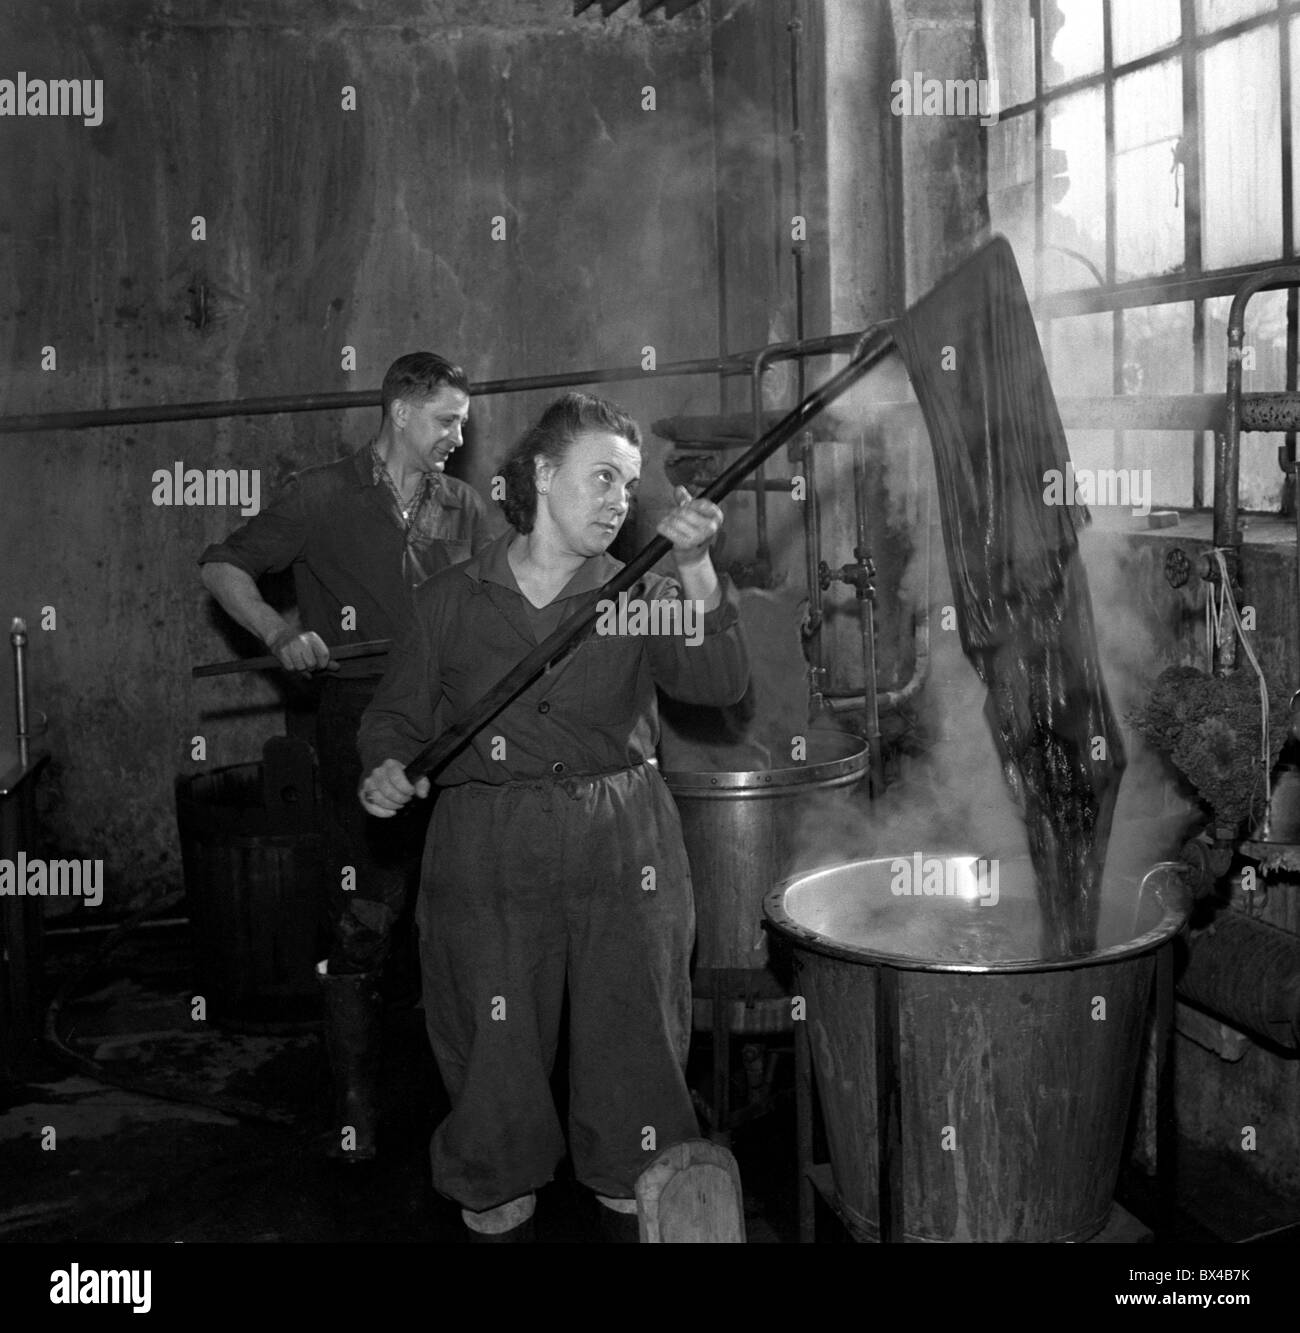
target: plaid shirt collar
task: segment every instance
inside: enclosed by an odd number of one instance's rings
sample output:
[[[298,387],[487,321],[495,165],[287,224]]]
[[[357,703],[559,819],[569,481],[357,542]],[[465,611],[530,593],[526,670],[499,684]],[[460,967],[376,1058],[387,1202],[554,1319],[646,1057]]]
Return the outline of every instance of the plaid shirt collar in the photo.
[[[389,472],[377,448],[377,440],[372,440],[368,448],[371,484],[385,486],[400,512],[405,516],[418,513],[425,503],[439,488],[441,474],[435,471],[425,472],[410,503],[404,505],[401,494]]]

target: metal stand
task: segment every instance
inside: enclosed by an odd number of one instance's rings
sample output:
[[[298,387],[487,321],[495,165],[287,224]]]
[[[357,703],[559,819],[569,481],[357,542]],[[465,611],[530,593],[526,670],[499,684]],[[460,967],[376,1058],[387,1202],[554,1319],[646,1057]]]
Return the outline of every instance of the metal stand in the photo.
[[[778,1001],[784,1008],[786,1019],[779,1025],[744,1031],[745,1036],[785,1036],[793,1025],[788,1018],[790,997],[771,974],[752,969],[698,968],[693,981],[693,997],[708,1002],[710,1011],[711,1055],[711,1101],[706,1105],[696,1102],[708,1119],[710,1140],[724,1146],[729,1144],[732,1129],[738,1124],[754,1118],[770,1105],[761,1100],[757,1111],[753,1103],[737,1112],[732,1109],[730,1078],[732,1039],[738,1030],[733,1027],[732,1015],[735,1004]]]

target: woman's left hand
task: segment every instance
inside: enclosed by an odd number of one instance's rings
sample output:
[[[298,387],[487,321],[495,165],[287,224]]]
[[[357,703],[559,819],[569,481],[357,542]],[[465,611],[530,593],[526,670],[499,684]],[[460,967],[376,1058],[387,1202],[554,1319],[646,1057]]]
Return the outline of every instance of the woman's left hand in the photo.
[[[694,565],[708,558],[710,544],[723,524],[724,513],[715,503],[702,499],[692,499],[689,490],[679,485],[674,492],[679,506],[668,513],[658,525],[657,532],[673,543],[675,559],[678,567]]]

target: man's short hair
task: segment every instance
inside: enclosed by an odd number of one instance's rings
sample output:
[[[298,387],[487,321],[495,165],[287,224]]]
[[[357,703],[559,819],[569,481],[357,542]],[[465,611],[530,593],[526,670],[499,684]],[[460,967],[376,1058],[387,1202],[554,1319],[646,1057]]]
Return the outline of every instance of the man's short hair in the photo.
[[[391,364],[384,378],[381,390],[382,409],[385,419],[389,415],[392,402],[398,398],[415,403],[422,403],[436,396],[440,388],[448,386],[470,394],[470,381],[462,368],[431,352],[415,352],[400,357]]]

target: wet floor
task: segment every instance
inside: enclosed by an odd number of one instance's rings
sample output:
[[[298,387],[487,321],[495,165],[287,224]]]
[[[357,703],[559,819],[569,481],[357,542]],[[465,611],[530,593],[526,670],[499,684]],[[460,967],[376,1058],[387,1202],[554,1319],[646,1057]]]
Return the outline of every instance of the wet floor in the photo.
[[[62,1009],[59,1026],[77,1067],[43,1054],[24,1082],[0,1091],[0,1242],[460,1242],[464,1238],[457,1207],[436,1195],[428,1182],[427,1141],[447,1102],[427,1046],[417,1001],[395,1001],[386,1012],[382,1135],[379,1161],[367,1166],[338,1166],[323,1157],[330,1089],[318,1032],[312,1025],[239,1030],[193,1021],[188,948],[183,930],[139,932]],[[755,1038],[750,1053],[770,1076],[766,1087],[748,1090],[738,1039],[733,1079],[735,1105],[749,1105],[730,1142],[741,1172],[749,1243],[797,1242],[792,1061],[786,1036]],[[1209,1243],[1271,1233],[1272,1241],[1295,1240],[1295,1205],[1235,1176],[1229,1164],[1184,1151],[1176,1240]],[[537,1239],[553,1244],[598,1241],[590,1197],[563,1170],[538,1200]],[[1120,1197],[1138,1218],[1124,1239],[1143,1236],[1141,1216],[1154,1217],[1154,1192],[1140,1176],[1121,1184]],[[46,970],[52,989],[77,971],[85,946],[53,943]],[[692,1087],[707,1096],[711,1073],[707,1035],[697,1033],[689,1074]],[[845,1240],[833,1215],[819,1206],[818,1241]]]

